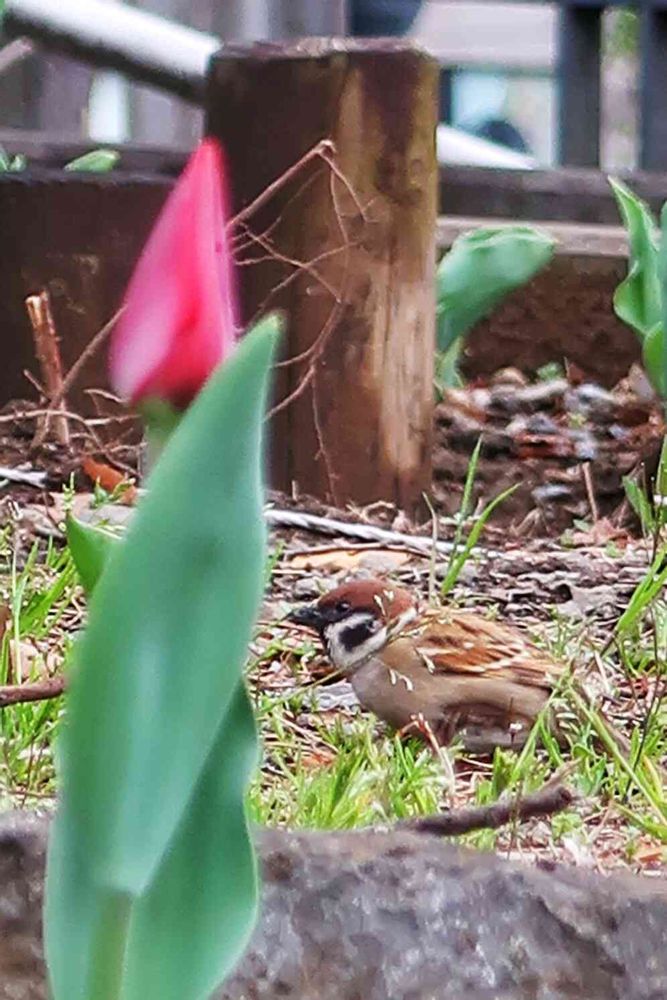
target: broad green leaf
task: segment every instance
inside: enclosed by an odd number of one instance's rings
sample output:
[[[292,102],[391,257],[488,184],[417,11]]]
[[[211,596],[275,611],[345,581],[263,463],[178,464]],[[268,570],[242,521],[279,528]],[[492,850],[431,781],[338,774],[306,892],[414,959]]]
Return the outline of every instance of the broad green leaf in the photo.
[[[549,235],[533,227],[517,225],[498,228],[482,228],[457,238],[438,266],[437,275],[437,301],[436,314],[438,351],[445,352],[461,336],[477,322],[493,310],[505,296],[525,283],[547,264],[553,255],[554,241]]]
[[[443,394],[446,389],[453,388],[463,385],[458,366],[463,341],[460,339],[454,342],[445,352],[437,351],[436,355],[434,381],[439,394]]]
[[[87,594],[90,595],[98,581],[111,553],[118,542],[117,537],[105,530],[81,522],[69,515],[66,524],[67,541],[75,566],[83,587]]]
[[[642,362],[647,375],[654,389],[663,400],[667,400],[667,370],[665,362],[665,337],[663,327],[660,323],[646,334],[642,346]]]
[[[88,152],[67,163],[63,169],[67,171],[81,171],[99,173],[109,172],[117,165],[120,159],[120,154],[117,150],[101,149],[97,149]]]
[[[27,165],[27,159],[25,155],[21,154],[17,154],[12,157],[9,167],[10,172],[20,172],[26,169]]]
[[[651,212],[647,205],[619,180],[609,178],[623,222],[628,232],[630,258],[627,277],[616,288],[613,301],[615,311],[620,319],[632,327],[643,339],[662,321],[661,293],[658,269],[658,232]]]
[[[279,325],[273,316],[245,337],[230,360],[214,375],[182,420],[152,473],[149,492],[142,502],[122,544],[108,564],[91,598],[88,627],[77,650],[76,669],[69,697],[69,718],[62,737],[62,796],[74,854],[86,858],[97,886],[137,896],[149,886],[179,823],[226,716],[239,679],[260,597],[264,557],[264,531],[259,453],[268,373]]]
[[[216,743],[206,763],[186,815],[145,893],[132,901],[95,884],[82,858],[73,851],[74,841],[66,835],[67,818],[61,811],[54,823],[50,844],[46,945],[54,997],[70,1000],[142,1000],[153,996],[165,1000],[204,1000],[233,968],[247,942],[256,918],[257,898],[256,868],[243,807],[245,785],[256,759],[257,746],[253,713],[243,682],[239,681]],[[125,974],[115,993],[106,993],[94,981],[93,957],[102,968],[113,969],[121,936]]]
[[[25,169],[27,160],[23,154],[17,154],[10,156],[0,145],[0,172],[19,172]]]

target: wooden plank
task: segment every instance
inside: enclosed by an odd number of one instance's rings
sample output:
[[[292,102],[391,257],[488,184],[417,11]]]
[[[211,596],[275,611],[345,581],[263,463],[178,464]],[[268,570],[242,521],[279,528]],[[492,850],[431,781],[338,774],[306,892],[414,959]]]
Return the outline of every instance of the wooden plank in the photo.
[[[155,217],[171,185],[170,179],[134,179],[105,176],[77,176],[54,172],[0,175],[0,225],[3,235],[0,245],[0,299],[3,303],[2,332],[5,361],[0,370],[0,401],[35,396],[22,370],[37,370],[25,305],[25,296],[49,289],[65,370],[71,366],[92,338],[117,309],[130,274]],[[69,400],[73,407],[84,413],[91,413],[91,400],[83,392],[83,388],[106,386],[106,351],[91,358]]]
[[[24,296],[49,286],[66,369],[117,307],[136,258],[171,183],[169,177],[137,178],[120,172],[104,176],[74,176],[43,168],[0,178],[0,220],[4,237],[0,247],[0,296],[3,302],[2,333],[6,363],[0,373],[0,404],[33,394],[21,371],[35,363],[24,305]],[[386,441],[406,449],[421,441],[428,469],[428,437],[418,419],[426,402],[423,388],[412,404],[404,402],[413,379],[392,395],[394,376],[410,375],[412,368],[401,369],[402,330],[424,321],[427,329],[414,336],[413,366],[421,359],[424,380],[433,355],[430,325],[433,309],[430,293],[402,300],[392,283],[406,279],[407,260],[394,250],[393,260],[387,260],[387,225],[393,230],[393,248],[408,240],[433,262],[433,244],[418,244],[409,216],[414,207],[408,190],[402,211],[398,206],[393,217],[382,213],[351,261],[355,290],[367,296],[368,316],[357,301],[334,337],[318,371],[318,388],[322,392],[325,439],[344,476],[358,475],[364,490],[377,464],[389,498],[400,492],[369,432],[381,427]],[[467,337],[463,367],[468,376],[487,374],[505,363],[529,370],[565,355],[606,384],[613,384],[639,356],[638,338],[613,315],[612,292],[627,271],[624,235],[618,226],[574,225],[539,221],[560,240],[553,265],[508,299]],[[313,462],[316,436],[312,427],[312,407],[306,399],[285,415],[274,444],[273,462],[277,485],[301,476],[302,463]],[[526,178],[540,183],[523,205],[581,206],[582,213],[598,203],[611,207],[603,177],[593,172],[567,171]],[[283,303],[292,312],[289,353],[317,329],[324,303],[306,278]],[[295,253],[313,253],[313,244],[330,237],[330,217],[323,209],[314,225],[303,211],[288,230]],[[106,361],[104,351],[90,361],[71,403],[83,413],[91,413],[90,399],[81,390],[106,385]],[[471,216],[439,220],[438,237],[441,248],[463,231],[499,220]],[[486,207],[494,204],[492,181],[512,172],[473,171]],[[655,200],[666,189],[664,176],[632,177],[630,183]],[[258,268],[246,294],[262,292]],[[406,443],[401,436],[407,420],[413,440]],[[267,181],[272,174],[270,161],[261,155]],[[377,411],[378,398],[396,414]],[[461,170],[448,172],[452,189]],[[286,161],[297,151],[282,150]],[[325,276],[335,282],[339,277],[328,270]],[[288,452],[293,442],[300,454]]]
[[[0,146],[11,154],[21,154],[25,156],[30,167],[61,167],[66,163],[91,150],[91,139],[69,138],[61,133],[43,130],[0,128]],[[184,168],[189,154],[189,148],[171,146],[167,148],[140,143],[114,143],[112,147],[120,153],[120,161],[114,172],[115,177],[122,172],[125,180],[127,172],[175,176]]]
[[[440,213],[476,217],[554,220],[584,223],[618,224],[619,216],[607,177],[597,169],[561,168],[554,170],[527,170],[495,169],[461,166],[448,166],[440,168]],[[658,213],[665,199],[667,188],[667,173],[634,172],[623,176],[623,180]]]
[[[551,221],[540,221],[522,220],[522,225],[533,225],[550,234],[556,242],[555,254],[585,257],[628,258],[628,244],[627,233],[623,227],[594,224],[580,224]],[[484,217],[463,217],[441,216],[437,220],[436,236],[437,246],[440,251],[448,249],[457,237],[480,227],[510,228],[516,224],[515,220],[499,219]]]

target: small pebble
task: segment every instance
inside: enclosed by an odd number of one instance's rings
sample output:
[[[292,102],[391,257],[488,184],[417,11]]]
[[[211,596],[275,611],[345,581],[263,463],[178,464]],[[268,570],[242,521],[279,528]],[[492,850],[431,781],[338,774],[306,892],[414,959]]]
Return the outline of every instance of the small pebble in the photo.
[[[499,385],[508,386],[523,387],[528,384],[528,379],[526,375],[518,369],[514,367],[505,367],[494,373],[490,380],[490,385],[495,386]]]
[[[569,486],[561,484],[550,483],[535,488],[531,493],[533,500],[538,504],[544,504],[555,501],[568,500],[572,498],[572,492]]]
[[[304,576],[296,580],[292,589],[293,595],[296,600],[308,600],[317,598],[328,588],[327,581],[316,577]]]
[[[517,388],[510,387],[503,385],[494,386],[491,391],[491,403],[496,407],[510,413],[529,412],[541,409],[546,406],[553,406],[562,399],[568,388],[568,382],[564,379],[555,379],[548,382]]]
[[[579,413],[600,420],[607,419],[616,411],[617,401],[611,392],[593,383],[584,383],[567,391],[564,397],[564,408],[569,412]]]

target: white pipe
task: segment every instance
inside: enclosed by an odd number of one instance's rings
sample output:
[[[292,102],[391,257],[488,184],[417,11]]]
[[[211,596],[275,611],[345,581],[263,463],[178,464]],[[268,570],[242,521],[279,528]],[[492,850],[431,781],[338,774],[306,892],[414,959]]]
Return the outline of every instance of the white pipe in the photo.
[[[221,46],[220,38],[181,25],[114,0],[6,0],[3,27],[14,36],[24,35],[42,42],[47,46],[90,62],[95,65],[128,72],[132,77],[163,88],[199,103],[203,97],[205,79],[210,58]]]
[[[116,0],[6,0],[3,26],[10,33],[36,39],[48,46],[102,67],[123,71],[135,79],[155,85],[197,103],[203,103],[208,65],[213,54],[224,46],[221,38],[173,22],[154,14],[150,14]],[[439,163],[527,169],[536,167],[533,158],[445,125],[437,128],[437,157]]]
[[[437,127],[436,147],[438,163],[517,169],[535,169],[536,163],[535,158],[443,124]]]

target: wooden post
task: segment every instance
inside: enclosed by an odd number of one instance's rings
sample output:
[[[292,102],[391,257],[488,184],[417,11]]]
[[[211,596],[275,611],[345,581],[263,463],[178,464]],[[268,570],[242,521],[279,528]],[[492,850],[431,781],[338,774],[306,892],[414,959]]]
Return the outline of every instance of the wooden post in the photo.
[[[435,223],[437,177],[434,138],[437,114],[438,63],[406,42],[397,40],[308,39],[297,43],[234,46],[213,58],[208,89],[208,131],[220,137],[227,150],[237,211],[243,209],[322,139],[335,143],[335,168],[314,157],[248,221],[255,234],[267,233],[260,245],[246,241],[242,256],[263,257],[265,262],[242,267],[245,320],[270,303],[285,310],[288,324],[283,360],[305,355],[305,360],[277,371],[276,403],[295,393],[293,401],[274,418],[271,466],[273,486],[288,491],[295,489],[333,502],[389,500],[414,511],[431,482],[431,429],[433,404]],[[296,274],[291,260],[309,264]],[[266,260],[273,250],[281,259]]]

